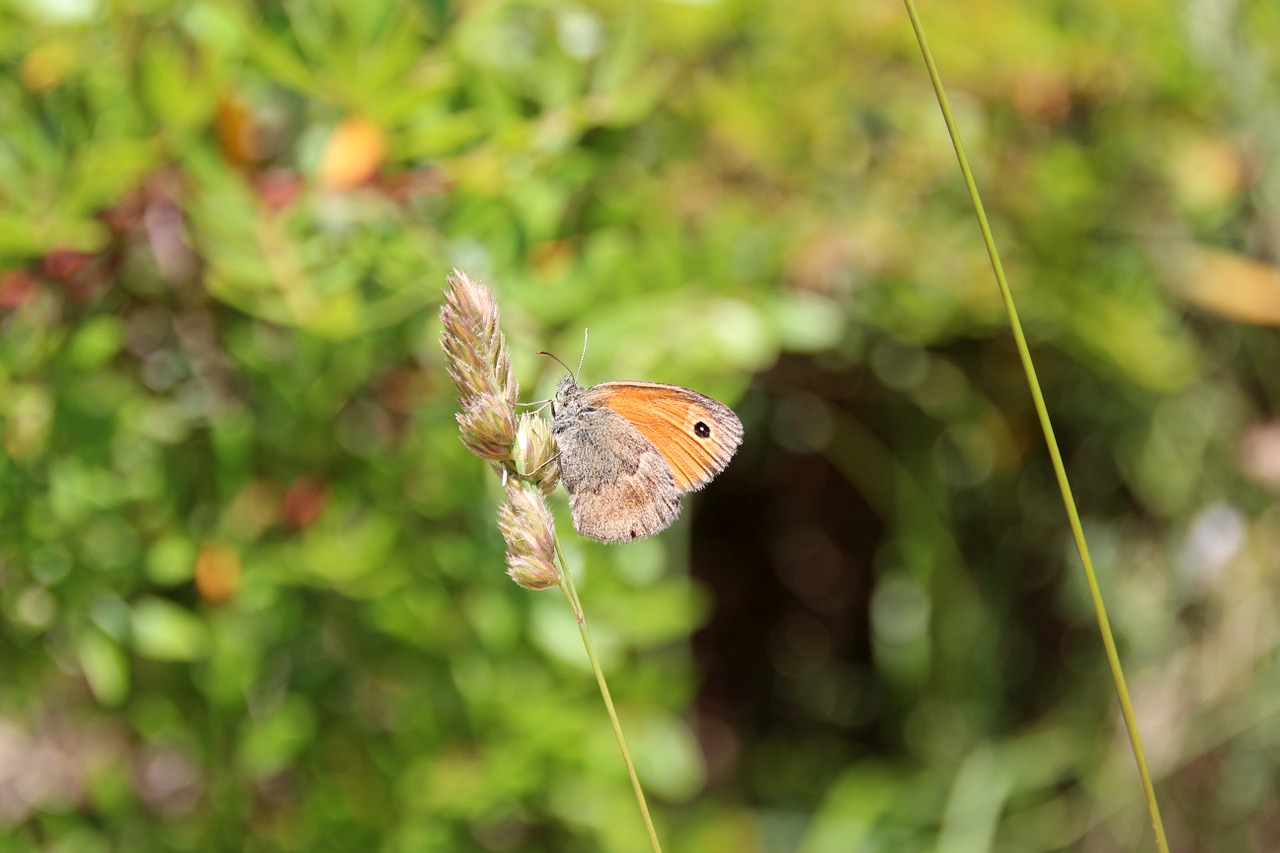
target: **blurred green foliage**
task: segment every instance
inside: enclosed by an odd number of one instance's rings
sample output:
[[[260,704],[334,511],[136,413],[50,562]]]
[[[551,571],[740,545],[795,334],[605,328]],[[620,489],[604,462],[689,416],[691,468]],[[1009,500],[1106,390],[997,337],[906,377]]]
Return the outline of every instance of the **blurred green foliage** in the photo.
[[[892,4],[493,2],[182,3],[29,0],[0,9],[0,522],[0,849],[647,850],[647,843],[572,621],[557,593],[528,594],[504,578],[493,477],[458,442],[434,317],[446,271],[461,266],[497,291],[527,400],[547,396],[555,374],[539,347],[571,360],[591,327],[584,379],[645,378],[689,384],[741,406],[749,437],[723,488],[742,514],[717,514],[711,489],[694,578],[682,571],[688,531],[611,549],[564,537],[633,749],[670,850],[1123,850],[1146,844],[1139,786],[1116,722],[1091,614],[982,247],[904,13]],[[1280,19],[1275,4],[978,2],[923,8],[1022,309],[1095,550],[1176,849],[1268,849],[1276,846],[1276,491],[1280,484],[1276,323],[1280,133],[1274,124]],[[707,694],[725,651],[720,619],[747,629],[734,664],[764,684],[750,709],[734,691]],[[778,589],[768,615],[722,595],[726,576],[743,590]]]

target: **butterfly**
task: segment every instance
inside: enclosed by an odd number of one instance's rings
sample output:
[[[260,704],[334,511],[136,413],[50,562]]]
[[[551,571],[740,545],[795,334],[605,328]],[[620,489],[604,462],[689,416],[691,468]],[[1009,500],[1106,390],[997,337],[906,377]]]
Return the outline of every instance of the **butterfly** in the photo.
[[[560,381],[553,403],[552,433],[558,447],[561,478],[567,490],[575,529],[584,536],[606,542],[625,541],[655,534],[668,527],[679,514],[682,494],[701,489],[725,468],[741,443],[744,428],[732,409],[703,394],[680,386],[651,382],[613,381],[582,388],[572,373]]]

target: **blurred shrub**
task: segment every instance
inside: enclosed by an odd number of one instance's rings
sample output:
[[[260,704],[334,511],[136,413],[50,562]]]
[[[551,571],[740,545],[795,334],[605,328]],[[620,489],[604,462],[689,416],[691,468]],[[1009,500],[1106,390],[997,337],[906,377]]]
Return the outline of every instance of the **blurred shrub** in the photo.
[[[0,699],[0,818],[20,848],[645,849],[628,787],[563,604],[504,579],[491,480],[458,442],[436,342],[435,303],[447,269],[460,265],[497,289],[528,400],[547,395],[552,369],[536,348],[572,357],[590,326],[585,381],[632,376],[683,382],[741,404],[750,437],[723,493],[762,518],[744,537],[743,513],[699,532],[699,587],[678,571],[679,534],[621,549],[574,546],[597,639],[672,849],[1063,849],[1088,836],[1095,849],[1130,848],[1143,820],[1125,749],[1105,726],[1109,688],[994,287],[904,18],[868,4],[406,4],[372,0],[325,5],[23,3],[4,12],[0,57],[0,608],[6,689]],[[1276,257],[1272,42],[1280,26],[1266,3],[1169,27],[1169,9],[1140,1],[1076,7],[993,2],[925,10],[1035,346],[1122,637],[1176,834],[1265,850],[1273,790],[1269,608],[1274,606],[1275,338],[1216,318],[1269,323],[1267,259]],[[776,595],[777,623],[748,608],[763,654],[736,659],[767,682],[760,706],[716,705],[716,618],[735,613],[716,566]],[[813,582],[826,554],[850,596],[824,613]],[[686,638],[710,619],[710,633],[694,668]],[[727,559],[734,535],[759,546]]]

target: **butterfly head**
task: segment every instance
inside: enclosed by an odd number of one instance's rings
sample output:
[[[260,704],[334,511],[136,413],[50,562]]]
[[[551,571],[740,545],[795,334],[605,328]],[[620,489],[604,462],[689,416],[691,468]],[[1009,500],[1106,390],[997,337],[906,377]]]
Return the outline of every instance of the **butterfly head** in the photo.
[[[567,375],[560,380],[552,401],[553,422],[558,425],[564,425],[580,411],[582,400],[582,388],[577,384],[574,375]]]
[[[555,396],[559,400],[563,400],[576,394],[580,389],[574,376],[571,374],[562,378],[558,384]]]

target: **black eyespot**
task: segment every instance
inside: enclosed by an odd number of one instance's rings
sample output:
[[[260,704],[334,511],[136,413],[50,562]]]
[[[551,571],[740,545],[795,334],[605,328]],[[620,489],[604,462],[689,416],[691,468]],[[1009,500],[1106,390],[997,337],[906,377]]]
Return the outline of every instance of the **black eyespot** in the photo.
[[[698,421],[694,427],[694,434],[701,438],[708,438],[711,434],[711,428],[704,422]]]
[[[637,534],[638,535],[636,530],[632,529],[631,531],[630,529],[630,538],[633,539],[637,538]]]

